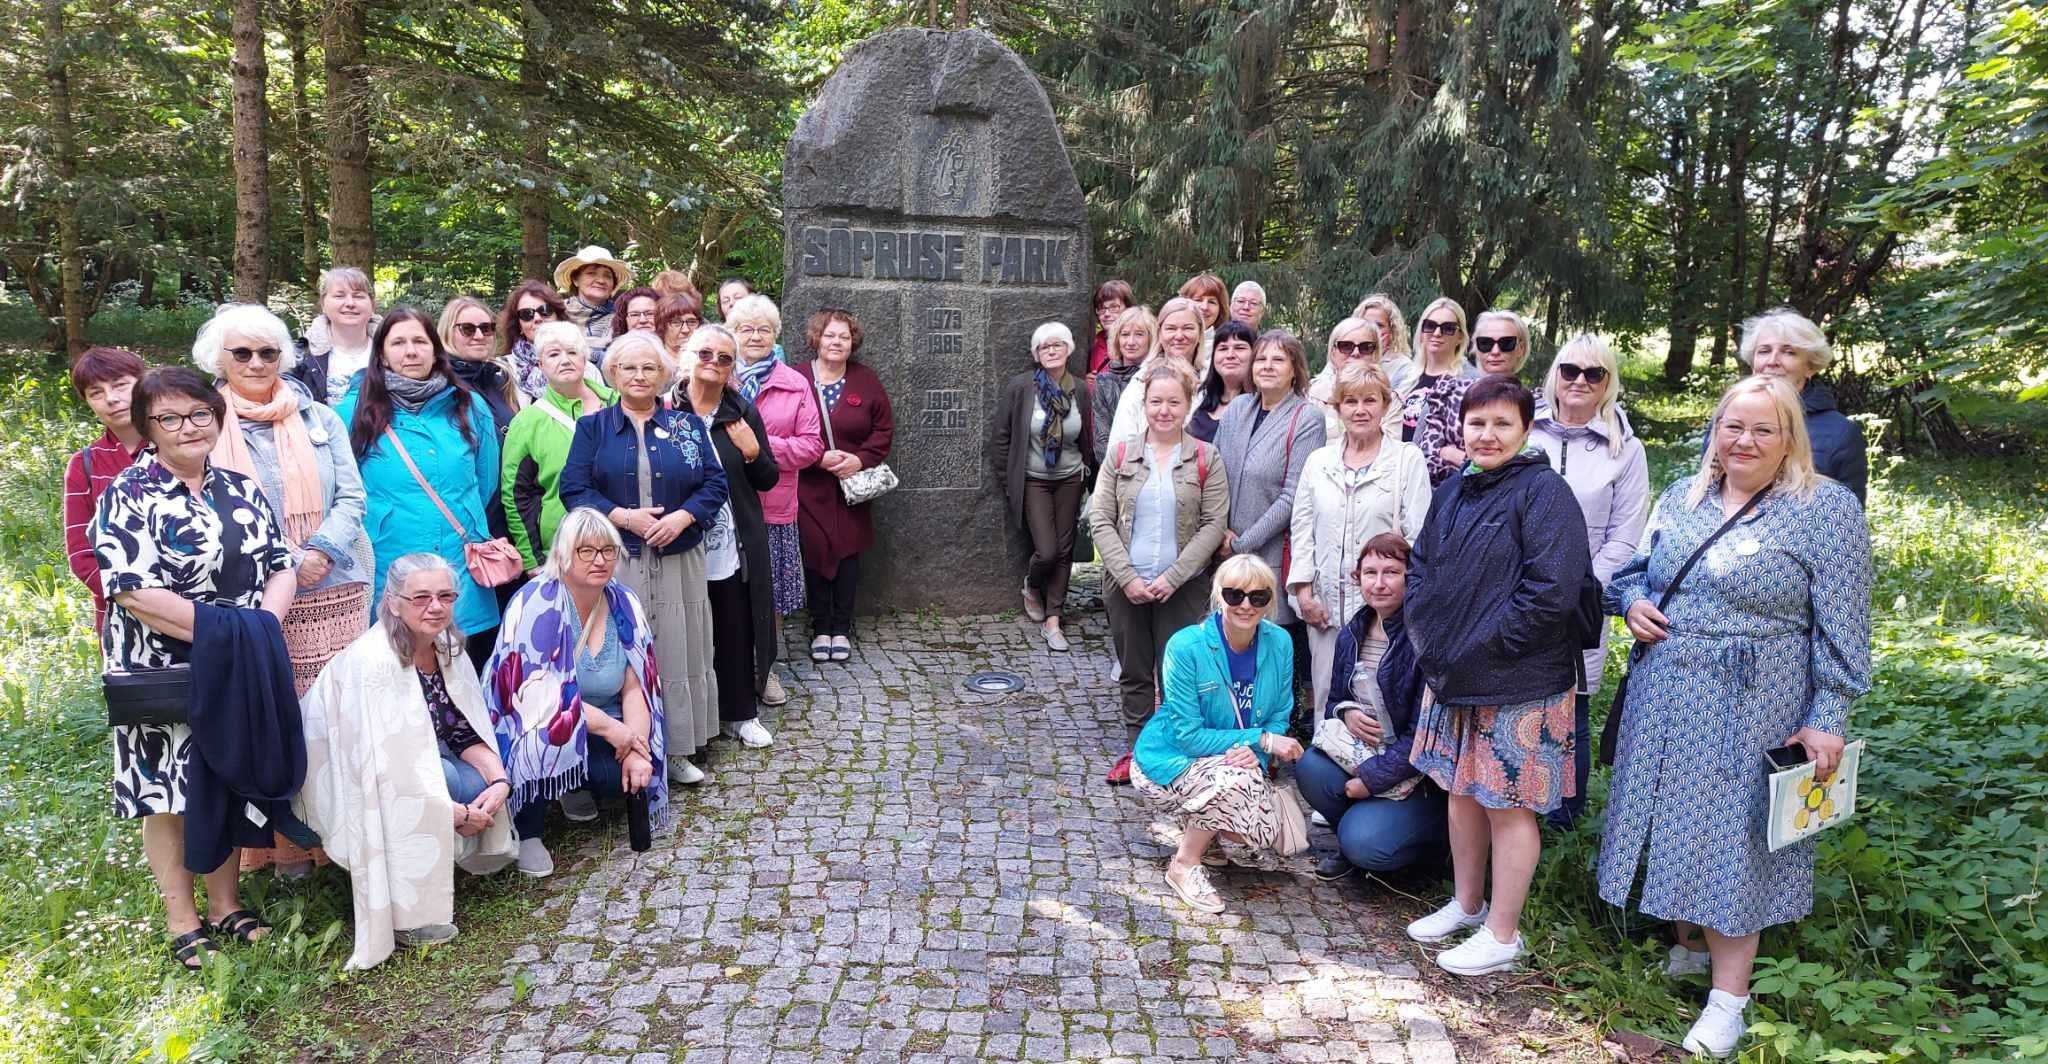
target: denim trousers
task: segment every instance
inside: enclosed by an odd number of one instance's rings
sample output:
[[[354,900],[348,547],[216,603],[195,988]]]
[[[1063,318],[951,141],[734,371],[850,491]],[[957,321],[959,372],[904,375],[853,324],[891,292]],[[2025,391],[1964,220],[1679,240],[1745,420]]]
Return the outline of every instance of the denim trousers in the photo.
[[[1402,800],[1371,797],[1356,800],[1345,795],[1345,782],[1353,777],[1320,750],[1308,749],[1294,769],[1302,797],[1328,820],[1336,834],[1342,856],[1353,865],[1373,872],[1390,872],[1426,860],[1440,860],[1448,854],[1447,798],[1442,791],[1424,782]]]
[[[599,799],[623,799],[622,768],[611,743],[593,736],[586,736],[587,745],[585,782],[582,789]],[[543,835],[549,801],[530,801],[512,817],[516,836],[521,839],[539,838]],[[662,767],[656,764],[655,771],[660,772]]]

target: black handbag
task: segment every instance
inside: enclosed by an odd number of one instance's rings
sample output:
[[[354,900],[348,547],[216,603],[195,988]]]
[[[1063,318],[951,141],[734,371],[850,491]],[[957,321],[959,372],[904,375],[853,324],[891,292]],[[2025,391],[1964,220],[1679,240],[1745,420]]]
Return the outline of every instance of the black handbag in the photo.
[[[188,724],[191,687],[191,668],[188,663],[171,666],[135,669],[114,669],[103,674],[102,682],[110,726]]]
[[[1625,668],[1611,701],[1607,717],[1602,729],[1600,740],[1599,763],[1611,767],[1615,762],[1620,725],[1625,709],[1629,675],[1649,647],[1639,640],[1632,645]],[[1657,609],[1663,614],[1686,576],[1714,543],[1751,513],[1771,491],[1770,485],[1766,485],[1701,543],[1682,564],[1658,600]]]

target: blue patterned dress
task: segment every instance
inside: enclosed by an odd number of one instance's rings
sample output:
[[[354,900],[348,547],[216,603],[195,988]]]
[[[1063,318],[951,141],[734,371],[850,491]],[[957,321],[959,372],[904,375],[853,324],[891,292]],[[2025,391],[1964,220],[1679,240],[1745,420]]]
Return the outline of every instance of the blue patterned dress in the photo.
[[[1689,574],[1666,611],[1672,635],[1647,651],[1630,675],[1598,871],[1601,897],[1625,906],[1639,867],[1643,869],[1639,910],[1652,916],[1695,923],[1734,937],[1800,918],[1810,912],[1814,841],[1769,853],[1763,832],[1769,787],[1763,751],[1780,745],[1803,725],[1842,736],[1850,703],[1870,685],[1872,557],[1865,517],[1853,493],[1824,480],[1808,501],[1774,491],[1750,516],[1716,543]],[[1608,610],[1621,615],[1638,600],[1659,598],[1680,565],[1725,520],[1717,484],[1695,508],[1686,504],[1691,477],[1665,490],[1643,544],[1606,589]]]

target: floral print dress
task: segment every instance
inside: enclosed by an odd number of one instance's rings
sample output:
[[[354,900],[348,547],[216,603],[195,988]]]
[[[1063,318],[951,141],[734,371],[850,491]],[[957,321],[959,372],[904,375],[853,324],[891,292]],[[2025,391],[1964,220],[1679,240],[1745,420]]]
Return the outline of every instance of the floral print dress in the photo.
[[[101,648],[109,669],[160,668],[189,661],[190,645],[149,628],[113,599],[127,592],[162,587],[190,600],[228,607],[259,608],[266,581],[293,564],[293,551],[258,483],[243,474],[208,465],[204,493],[196,495],[149,451],[116,478],[101,499],[89,533],[110,604]],[[113,786],[116,815],[129,818],[185,811],[185,782],[193,738],[187,725],[131,725],[113,729],[115,762]]]

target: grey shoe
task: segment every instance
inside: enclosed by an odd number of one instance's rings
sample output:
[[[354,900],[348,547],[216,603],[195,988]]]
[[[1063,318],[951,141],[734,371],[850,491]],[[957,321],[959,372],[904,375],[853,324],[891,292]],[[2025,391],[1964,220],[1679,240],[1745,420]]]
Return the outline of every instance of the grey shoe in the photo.
[[[555,871],[551,855],[541,840],[537,838],[520,840],[516,866],[519,872],[531,877],[538,878],[549,876]]]
[[[789,696],[777,676],[772,671],[768,676],[764,684],[759,697],[760,702],[764,705],[772,707],[778,707],[787,703]]]
[[[1047,626],[1042,630],[1049,649],[1059,652],[1065,652],[1069,650],[1069,644],[1061,629],[1054,626]]]
[[[1319,861],[1314,874],[1319,881],[1332,882],[1344,879],[1356,871],[1356,867],[1340,854],[1333,854]]]
[[[1048,617],[1040,594],[1035,590],[1027,586],[1022,589],[1025,615],[1034,622],[1042,622]]]
[[[595,797],[587,790],[578,790],[563,793],[558,800],[565,817],[572,822],[585,823],[594,821],[598,818],[599,812]]]
[[[415,947],[449,941],[457,936],[458,930],[453,924],[433,924],[416,928],[395,930],[394,937],[398,944],[407,947]]]

